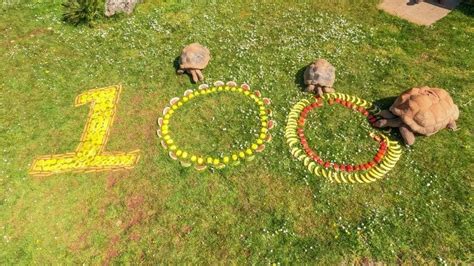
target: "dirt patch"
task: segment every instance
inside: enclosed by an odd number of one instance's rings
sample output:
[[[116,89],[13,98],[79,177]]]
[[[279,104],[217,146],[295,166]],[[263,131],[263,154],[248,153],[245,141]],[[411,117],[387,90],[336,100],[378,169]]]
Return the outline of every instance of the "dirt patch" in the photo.
[[[145,198],[141,195],[135,195],[128,198],[127,197],[126,204],[129,211],[132,211],[136,209],[142,205],[143,205],[144,199]]]
[[[104,259],[103,264],[104,265],[109,265],[113,258],[117,257],[120,254],[118,249],[117,246],[120,240],[120,236],[119,235],[115,235],[110,239]]]
[[[52,28],[36,28],[32,30],[25,34],[17,36],[3,43],[4,46],[7,46],[15,44],[15,43],[30,39],[48,34],[54,33],[53,32]]]

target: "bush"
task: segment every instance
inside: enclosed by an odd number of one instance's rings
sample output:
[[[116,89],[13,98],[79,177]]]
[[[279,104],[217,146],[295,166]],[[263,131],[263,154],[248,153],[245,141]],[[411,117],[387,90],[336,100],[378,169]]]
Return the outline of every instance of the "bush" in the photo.
[[[92,26],[94,21],[98,19],[102,15],[103,11],[104,2],[100,0],[67,0],[63,5],[65,9],[63,16],[63,20],[70,23],[74,25],[84,24]]]

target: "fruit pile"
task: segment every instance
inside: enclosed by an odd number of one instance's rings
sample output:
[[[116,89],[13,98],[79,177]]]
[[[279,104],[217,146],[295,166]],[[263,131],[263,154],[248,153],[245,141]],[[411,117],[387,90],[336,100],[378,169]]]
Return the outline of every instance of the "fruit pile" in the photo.
[[[222,168],[228,165],[238,165],[243,160],[250,161],[254,159],[255,153],[262,152],[265,148],[265,142],[269,142],[272,138],[268,131],[274,127],[274,122],[271,118],[271,110],[265,106],[270,105],[271,101],[267,98],[262,98],[261,94],[258,90],[252,92],[247,84],[242,84],[239,88],[236,83],[231,81],[226,84],[218,80],[212,88],[206,84],[200,85],[198,90],[186,90],[182,98],[176,97],[170,100],[170,106],[164,108],[162,113],[163,117],[158,118],[159,130],[158,128],[157,133],[161,140],[161,144],[165,149],[169,150],[169,156],[175,160],[179,160],[182,166],[187,167],[194,165],[195,169],[199,170],[203,170],[210,166],[217,168]],[[239,93],[249,98],[254,101],[259,109],[259,120],[261,125],[258,137],[254,140],[250,146],[241,150],[228,153],[218,158],[194,153],[181,149],[173,139],[171,129],[169,125],[174,113],[182,106],[189,102],[205,96],[218,94],[219,93]]]
[[[377,119],[375,114],[379,111],[377,107],[368,102],[357,97],[339,93],[327,93],[323,98],[317,97],[312,100],[303,99],[293,106],[289,114],[285,134],[293,156],[304,163],[305,166],[313,173],[318,176],[323,176],[333,182],[344,183],[369,183],[381,178],[394,167],[401,154],[401,149],[397,142],[389,140],[389,138],[383,134],[371,132],[370,136],[379,143],[379,148],[377,153],[371,161],[355,165],[351,164],[344,164],[323,160],[316,151],[312,150],[304,133],[304,127],[308,113],[314,109],[323,107],[326,100],[329,105],[338,104],[355,111],[367,117],[367,119],[372,125]]]
[[[75,106],[80,106],[86,104],[91,104],[90,111],[88,115],[87,121],[78,146],[74,152],[60,154],[40,156],[33,161],[29,174],[39,176],[46,176],[57,173],[70,172],[91,172],[130,169],[134,167],[138,161],[139,157],[139,150],[128,152],[104,152],[105,146],[107,142],[121,91],[121,86],[110,86],[108,87],[89,90],[77,96],[75,102]]]

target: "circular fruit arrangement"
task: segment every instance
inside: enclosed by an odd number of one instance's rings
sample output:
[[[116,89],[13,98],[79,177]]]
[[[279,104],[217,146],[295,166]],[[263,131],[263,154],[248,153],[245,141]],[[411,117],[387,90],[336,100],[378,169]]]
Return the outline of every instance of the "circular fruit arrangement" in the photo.
[[[218,81],[211,87],[206,84],[201,84],[197,90],[187,90],[181,98],[176,97],[170,100],[170,106],[165,107],[162,112],[163,117],[158,118],[159,130],[158,128],[157,133],[161,140],[161,144],[165,149],[169,150],[169,156],[175,160],[179,160],[182,166],[187,167],[194,165],[195,169],[199,170],[203,170],[210,166],[217,168],[222,168],[228,165],[238,165],[243,160],[250,161],[254,159],[256,153],[262,152],[265,148],[265,142],[269,142],[271,138],[269,131],[275,124],[271,117],[271,110],[266,107],[271,104],[270,98],[262,98],[260,91],[251,91],[247,84],[242,84],[239,88],[235,82],[231,81],[224,85],[224,82]],[[174,113],[179,111],[181,107],[193,101],[214,95],[214,96],[220,93],[237,93],[243,95],[253,101],[256,105],[258,109],[260,127],[258,131],[258,136],[252,140],[251,145],[243,149],[235,151],[230,151],[221,156],[217,157],[207,156],[207,155],[185,150],[180,147],[173,137],[172,130],[170,123]]]
[[[390,140],[387,136],[381,133],[370,132],[370,136],[377,142],[379,146],[377,152],[370,161],[358,164],[346,164],[323,160],[316,151],[310,148],[309,144],[304,132],[305,123],[308,113],[314,109],[323,107],[326,102],[328,105],[339,104],[360,114],[366,117],[371,124],[378,120],[375,114],[380,111],[377,107],[366,101],[357,97],[340,93],[328,93],[321,97],[314,97],[312,100],[304,99],[295,104],[292,108],[288,116],[287,125],[285,131],[285,135],[292,155],[299,160],[302,161],[309,171],[317,176],[321,176],[328,179],[332,182],[343,183],[369,183],[381,178],[389,171],[393,168],[401,155],[401,149],[398,142]]]

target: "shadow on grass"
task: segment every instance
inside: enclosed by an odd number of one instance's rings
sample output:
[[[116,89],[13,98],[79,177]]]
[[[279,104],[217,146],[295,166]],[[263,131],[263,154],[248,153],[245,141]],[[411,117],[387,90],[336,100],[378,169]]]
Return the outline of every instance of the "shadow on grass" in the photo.
[[[456,9],[460,11],[465,15],[467,16],[474,17],[474,0],[469,0],[467,1],[462,1],[461,3]]]
[[[379,99],[374,101],[374,104],[378,106],[381,110],[388,110],[392,104],[393,104],[397,97],[398,96],[391,96],[393,97],[388,97]],[[391,128],[390,132],[385,132],[385,134],[390,136],[392,139],[396,139],[398,141],[402,144],[402,147],[404,145],[404,141],[400,134],[398,129],[396,128]],[[388,128],[376,128],[374,129],[382,130],[384,131],[390,129]]]
[[[381,108],[382,110],[387,109],[392,105],[397,97],[398,96],[391,96],[393,97],[388,97],[379,99],[374,101],[374,104]]]
[[[307,67],[308,66],[303,66],[305,67],[300,68],[296,73],[294,77],[294,81],[297,86],[302,92],[306,92],[306,86],[304,82],[304,73]]]
[[[179,74],[178,71],[180,68],[180,56],[178,56],[174,59],[173,64],[174,69],[175,67],[175,73],[178,75],[186,75],[189,79],[191,83],[195,84],[196,83],[192,80],[192,76],[186,72],[182,73],[184,74]]]

